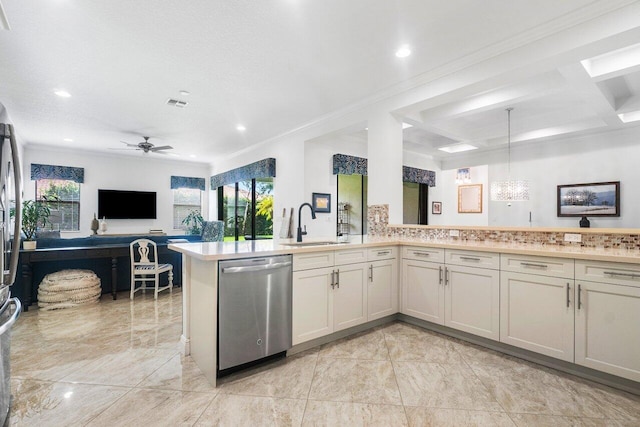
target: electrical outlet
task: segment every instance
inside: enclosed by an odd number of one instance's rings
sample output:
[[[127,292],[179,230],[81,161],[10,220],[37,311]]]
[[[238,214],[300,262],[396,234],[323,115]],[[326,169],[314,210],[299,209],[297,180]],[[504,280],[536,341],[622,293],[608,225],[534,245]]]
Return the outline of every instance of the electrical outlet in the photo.
[[[581,234],[567,233],[565,233],[564,236],[564,240],[565,242],[569,242],[580,243],[581,241]]]
[[[455,230],[453,229],[449,231],[449,236],[452,237],[459,237],[459,232],[460,234],[459,230]]]
[[[380,222],[380,216],[377,212],[375,215],[374,221],[376,222]]]

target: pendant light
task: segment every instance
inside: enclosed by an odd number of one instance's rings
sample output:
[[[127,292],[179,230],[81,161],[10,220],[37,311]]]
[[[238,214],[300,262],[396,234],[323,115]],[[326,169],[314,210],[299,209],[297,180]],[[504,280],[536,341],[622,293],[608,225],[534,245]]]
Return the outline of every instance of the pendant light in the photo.
[[[511,137],[511,111],[514,109],[510,107],[506,109],[508,118],[508,179],[505,181],[496,181],[491,184],[490,192],[492,201],[507,201],[509,207],[513,201],[525,201],[529,200],[529,186],[527,181],[519,180],[512,180],[510,171],[511,153],[510,155]]]

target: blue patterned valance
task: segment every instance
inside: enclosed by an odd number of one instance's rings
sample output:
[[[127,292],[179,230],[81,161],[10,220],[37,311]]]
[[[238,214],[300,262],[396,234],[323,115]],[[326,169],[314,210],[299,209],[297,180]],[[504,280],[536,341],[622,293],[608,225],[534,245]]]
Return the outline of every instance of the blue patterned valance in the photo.
[[[403,182],[410,182],[414,183],[425,184],[431,187],[435,187],[436,183],[436,175],[434,171],[426,170],[403,166]]]
[[[205,178],[190,177],[176,176],[171,176],[171,189],[185,188],[198,189],[202,191],[206,190],[205,189]]]
[[[352,174],[367,175],[367,159],[359,157],[341,154],[335,154],[333,157],[333,175],[337,174],[350,175]]]
[[[62,166],[38,164],[31,163],[31,180],[46,179],[54,179],[69,180],[78,183],[84,183],[84,168]]]
[[[335,154],[333,157],[333,174],[338,174],[349,175],[354,174],[367,175],[367,171],[368,163],[366,158],[359,157],[341,154]],[[431,187],[435,187],[436,176],[434,171],[426,170],[403,166],[403,182],[409,182],[425,184]]]
[[[267,158],[248,165],[225,172],[211,177],[210,181],[212,190],[224,185],[242,181],[260,178],[276,177],[276,158]]]

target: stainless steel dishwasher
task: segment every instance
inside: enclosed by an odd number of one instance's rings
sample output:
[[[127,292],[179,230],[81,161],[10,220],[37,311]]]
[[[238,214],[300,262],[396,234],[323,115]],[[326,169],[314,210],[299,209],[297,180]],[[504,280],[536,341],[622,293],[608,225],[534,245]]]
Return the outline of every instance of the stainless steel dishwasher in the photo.
[[[218,368],[219,372],[286,351],[292,344],[292,264],[291,255],[224,261],[219,262],[218,313]]]

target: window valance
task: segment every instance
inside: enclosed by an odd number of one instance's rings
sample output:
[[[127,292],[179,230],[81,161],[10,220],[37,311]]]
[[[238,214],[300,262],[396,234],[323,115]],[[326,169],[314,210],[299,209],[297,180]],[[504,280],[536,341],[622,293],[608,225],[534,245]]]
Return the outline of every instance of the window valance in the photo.
[[[206,190],[205,189],[205,178],[191,177],[175,176],[171,176],[171,189],[185,188],[198,189],[202,191]]]
[[[276,158],[267,158],[223,173],[215,175],[210,178],[210,184],[212,189],[229,184],[241,181],[262,178],[276,177]]]
[[[352,174],[367,175],[367,159],[359,157],[341,154],[335,154],[333,157],[333,174],[339,174],[350,175]],[[403,166],[403,181],[424,184],[434,188],[436,181],[436,175],[434,171],[426,170]]]
[[[31,180],[46,179],[54,179],[69,180],[78,183],[84,183],[84,168],[39,164],[31,163]]]

